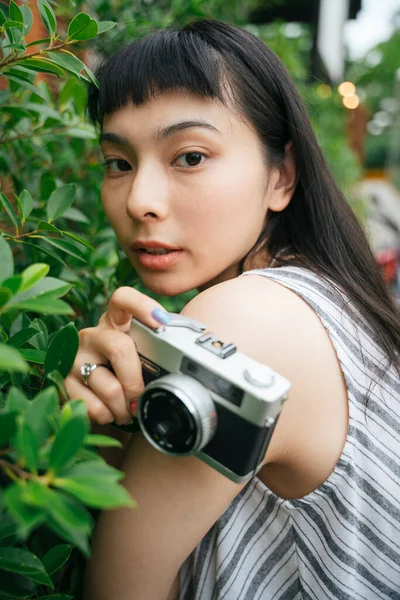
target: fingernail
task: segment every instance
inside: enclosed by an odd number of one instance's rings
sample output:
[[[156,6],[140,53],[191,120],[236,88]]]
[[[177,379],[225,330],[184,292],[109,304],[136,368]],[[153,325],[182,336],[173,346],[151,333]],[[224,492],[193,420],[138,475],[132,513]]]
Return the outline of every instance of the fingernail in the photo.
[[[171,319],[169,313],[162,309],[158,308],[155,308],[151,313],[154,319],[155,319],[162,324],[166,325]]]
[[[130,413],[134,416],[136,416],[137,412],[138,404],[138,400],[135,400],[131,402],[129,409],[130,409]]]

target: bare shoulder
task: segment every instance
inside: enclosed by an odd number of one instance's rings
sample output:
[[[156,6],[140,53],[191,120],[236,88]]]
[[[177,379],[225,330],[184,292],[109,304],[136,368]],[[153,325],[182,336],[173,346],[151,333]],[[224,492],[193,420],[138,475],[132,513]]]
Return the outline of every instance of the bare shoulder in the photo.
[[[263,470],[267,482],[273,490],[276,478],[275,491],[283,495],[303,495],[303,490],[310,491],[326,479],[335,466],[344,445],[348,427],[348,409],[347,392],[339,361],[329,336],[317,315],[305,301],[292,291],[266,277],[249,275],[219,284],[199,294],[185,308],[183,312],[206,323],[208,328],[226,342],[234,342],[240,351],[267,365],[291,381],[289,398],[284,407],[265,458],[266,466]],[[287,490],[283,480],[285,471],[299,491]]]

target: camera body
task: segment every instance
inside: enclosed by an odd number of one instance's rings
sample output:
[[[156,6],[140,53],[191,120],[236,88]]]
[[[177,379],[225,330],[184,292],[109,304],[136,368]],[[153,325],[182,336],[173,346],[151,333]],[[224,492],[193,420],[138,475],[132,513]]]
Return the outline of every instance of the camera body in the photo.
[[[237,351],[234,345],[220,341],[211,333],[207,332],[204,324],[179,314],[169,313],[171,320],[166,325],[154,330],[132,318],[130,333],[135,342],[142,366],[145,389],[138,402],[137,413],[140,428],[147,439],[155,448],[169,455],[195,455],[235,482],[244,482],[251,478],[262,466],[266,450],[283,404],[289,394],[290,382],[264,365]]]

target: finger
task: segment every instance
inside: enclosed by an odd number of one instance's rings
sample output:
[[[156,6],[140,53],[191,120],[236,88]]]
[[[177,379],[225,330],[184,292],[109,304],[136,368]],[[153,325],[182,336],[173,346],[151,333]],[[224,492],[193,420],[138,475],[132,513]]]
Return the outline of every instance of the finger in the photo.
[[[89,387],[79,382],[74,376],[70,374],[64,379],[68,395],[70,400],[75,399],[79,399],[83,400],[87,408],[88,415],[91,420],[103,425],[114,421],[114,416],[104,403],[91,391]]]
[[[103,385],[112,387],[111,391],[108,387],[101,388],[96,383],[99,379],[95,375],[106,369],[96,369],[90,376],[90,388],[96,390],[98,396],[114,413],[120,417],[124,410],[129,410],[130,403],[138,398],[144,388],[141,365],[134,341],[128,334],[108,328],[91,328],[80,332],[81,344],[85,352],[80,352],[74,364],[72,372],[78,380],[81,380],[80,367],[86,361],[101,363],[110,363],[115,375],[109,372],[109,376]],[[94,361],[93,356],[102,358]]]
[[[91,392],[102,402],[113,415],[113,420],[119,425],[126,424],[132,419],[122,386],[115,375],[109,370],[99,365],[90,375],[87,386],[83,384],[86,387],[90,388]]]
[[[132,316],[151,328],[156,328],[160,326],[160,323],[166,324],[168,320],[168,314],[157,301],[131,287],[124,286],[117,289],[112,296],[107,310],[100,319],[100,323],[107,325],[124,332],[129,331]]]

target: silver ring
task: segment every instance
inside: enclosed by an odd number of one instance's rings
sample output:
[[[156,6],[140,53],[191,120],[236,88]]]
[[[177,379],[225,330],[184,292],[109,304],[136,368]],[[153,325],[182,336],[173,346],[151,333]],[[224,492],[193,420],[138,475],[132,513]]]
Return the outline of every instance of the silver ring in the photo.
[[[108,369],[107,365],[103,364],[95,364],[87,362],[80,368],[80,372],[84,380],[84,384],[88,387],[88,379],[92,372],[98,367],[102,366]]]

